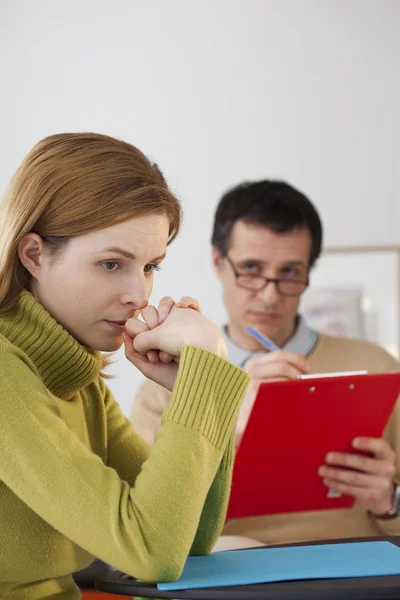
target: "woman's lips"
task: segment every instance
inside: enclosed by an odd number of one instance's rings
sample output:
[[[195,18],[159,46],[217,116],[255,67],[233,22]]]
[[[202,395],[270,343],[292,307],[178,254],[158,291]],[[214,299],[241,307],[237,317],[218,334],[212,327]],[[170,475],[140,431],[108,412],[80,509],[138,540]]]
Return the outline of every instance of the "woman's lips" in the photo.
[[[125,321],[117,321],[105,320],[106,323],[113,328],[118,330],[120,331],[124,331]]]

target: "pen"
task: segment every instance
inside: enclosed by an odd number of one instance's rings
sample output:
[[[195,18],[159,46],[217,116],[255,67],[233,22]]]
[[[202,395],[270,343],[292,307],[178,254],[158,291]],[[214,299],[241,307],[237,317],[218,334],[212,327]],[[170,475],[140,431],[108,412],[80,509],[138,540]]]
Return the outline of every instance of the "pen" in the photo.
[[[281,349],[275,344],[268,338],[261,333],[256,329],[250,326],[246,326],[246,331],[262,344],[266,348],[271,351],[276,351]]]

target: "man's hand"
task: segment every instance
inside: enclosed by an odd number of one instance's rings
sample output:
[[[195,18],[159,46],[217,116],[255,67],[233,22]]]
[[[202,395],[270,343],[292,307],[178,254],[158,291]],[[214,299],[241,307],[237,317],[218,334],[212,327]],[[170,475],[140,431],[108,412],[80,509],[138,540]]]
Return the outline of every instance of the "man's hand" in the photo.
[[[244,368],[251,376],[252,380],[244,397],[239,413],[236,431],[236,444],[238,444],[242,436],[248,421],[258,390],[260,383],[296,379],[297,376],[310,372],[310,367],[308,362],[303,355],[288,352],[280,349],[279,351],[266,353],[261,355],[257,355],[249,359]]]
[[[380,438],[370,438],[366,437],[353,439],[353,447],[358,450],[369,452],[371,457],[356,453],[348,453],[330,452],[326,457],[326,464],[321,466],[318,471],[326,486],[341,493],[353,496],[362,507],[377,516],[384,516],[392,508],[393,486],[393,479],[396,473],[396,454],[385,440]]]
[[[256,355],[249,359],[245,365],[245,369],[251,376],[251,377],[259,382],[284,380],[293,379],[300,375],[305,374],[310,372],[310,365],[303,355],[293,353],[282,350],[272,352],[268,352],[264,354]]]

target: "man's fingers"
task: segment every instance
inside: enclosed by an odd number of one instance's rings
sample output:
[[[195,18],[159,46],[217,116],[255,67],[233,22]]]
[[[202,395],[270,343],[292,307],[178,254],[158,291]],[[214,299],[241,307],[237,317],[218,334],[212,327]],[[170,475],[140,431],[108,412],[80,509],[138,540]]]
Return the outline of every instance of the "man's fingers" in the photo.
[[[360,499],[368,494],[370,500],[375,499],[370,496],[377,495],[377,494],[369,492],[369,488],[365,487],[361,488],[357,486],[327,478],[322,480],[325,486],[340,493],[352,496],[360,500]]]
[[[352,443],[353,447],[357,449],[366,451],[371,453],[378,459],[391,461],[395,464],[396,456],[394,452],[386,440],[379,438],[363,437],[359,437],[354,439]]]
[[[361,472],[372,474],[376,474],[393,478],[396,473],[396,468],[394,462],[367,457],[361,454],[331,452],[324,458],[329,465],[335,465],[357,470]]]
[[[376,475],[372,475],[348,469],[347,470],[334,468],[323,465],[318,470],[318,474],[325,479],[335,482],[363,488],[380,487],[384,484],[383,479]]]
[[[284,377],[293,379],[302,374],[310,372],[310,365],[304,356],[288,352],[283,350],[263,354],[252,357],[246,364],[246,370],[249,374],[258,379],[268,379],[272,377]],[[285,368],[283,365],[287,365]]]
[[[394,484],[387,485],[383,490],[379,485],[360,485],[349,482],[340,481],[336,479],[328,478],[324,478],[323,481],[324,485],[339,492],[355,497],[358,502],[371,502],[375,503],[381,499],[384,493],[391,490]]]
[[[250,363],[250,360],[246,365],[245,370],[255,379],[262,381],[266,380],[289,379],[294,379],[304,372],[289,362],[281,360],[283,361],[274,361],[269,363],[259,364]]]

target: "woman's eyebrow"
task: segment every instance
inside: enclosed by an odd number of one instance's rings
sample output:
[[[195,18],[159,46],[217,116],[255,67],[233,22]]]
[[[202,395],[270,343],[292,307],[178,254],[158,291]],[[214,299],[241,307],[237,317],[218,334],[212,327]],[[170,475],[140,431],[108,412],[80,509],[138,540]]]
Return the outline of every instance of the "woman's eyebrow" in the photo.
[[[129,251],[119,247],[114,246],[112,247],[107,247],[100,250],[96,251],[96,253],[107,252],[112,252],[120,254],[132,260],[136,258],[134,254]],[[164,253],[164,254],[154,258],[153,261],[156,261],[164,259],[166,257],[166,253]]]

